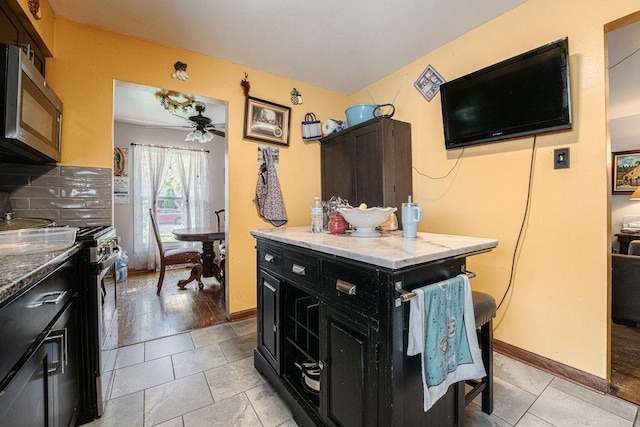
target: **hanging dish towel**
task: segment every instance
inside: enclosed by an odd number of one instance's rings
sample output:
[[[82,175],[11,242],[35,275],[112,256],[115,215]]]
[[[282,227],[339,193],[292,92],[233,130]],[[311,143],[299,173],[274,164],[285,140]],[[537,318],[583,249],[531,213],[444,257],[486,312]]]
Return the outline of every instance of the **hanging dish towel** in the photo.
[[[277,174],[274,163],[272,150],[269,148],[262,148],[264,163],[258,176],[256,191],[256,195],[254,202],[257,206],[260,215],[277,227],[284,225],[288,220],[285,209]]]
[[[453,278],[414,290],[417,296],[410,300],[409,334],[407,356],[420,354],[422,361],[422,375],[424,394],[424,412],[430,409],[447,391],[449,385],[469,379],[477,379],[486,376],[477,340],[471,290],[467,276],[462,274]]]

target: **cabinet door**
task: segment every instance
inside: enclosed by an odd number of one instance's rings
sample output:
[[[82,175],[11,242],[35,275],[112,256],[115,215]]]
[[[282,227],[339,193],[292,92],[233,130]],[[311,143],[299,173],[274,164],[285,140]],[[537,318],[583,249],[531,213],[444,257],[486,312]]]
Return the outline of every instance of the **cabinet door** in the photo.
[[[352,205],[357,206],[356,193],[355,188],[356,182],[354,166],[355,162],[355,142],[353,136],[349,133],[341,136],[324,143],[321,148],[322,170],[322,199],[328,201],[331,196],[338,196],[349,201]]]
[[[258,317],[258,347],[266,359],[279,374],[280,371],[280,281],[262,270],[261,269],[259,274],[258,293],[259,298]]]
[[[19,32],[17,27],[13,23],[10,18],[4,10],[0,7],[0,43],[11,45],[17,45],[19,40]]]
[[[376,335],[370,327],[358,323],[322,303],[321,320],[323,327],[323,340],[324,346],[321,351],[323,366],[321,388],[322,396],[321,400],[322,416],[327,424],[338,426],[368,426],[377,425],[378,392],[377,387],[377,353],[375,347]]]
[[[79,400],[78,365],[78,324],[77,320],[78,310],[75,297],[54,326],[48,337],[49,353],[51,357],[49,371],[50,392],[56,426],[69,426],[74,419]]]
[[[369,206],[384,206],[383,183],[385,179],[393,181],[393,177],[385,177],[383,173],[383,157],[381,136],[379,131],[380,123],[376,122],[368,126],[358,129],[353,132],[355,143],[356,160],[355,164],[356,196],[357,200],[355,206],[361,203],[365,203]]]

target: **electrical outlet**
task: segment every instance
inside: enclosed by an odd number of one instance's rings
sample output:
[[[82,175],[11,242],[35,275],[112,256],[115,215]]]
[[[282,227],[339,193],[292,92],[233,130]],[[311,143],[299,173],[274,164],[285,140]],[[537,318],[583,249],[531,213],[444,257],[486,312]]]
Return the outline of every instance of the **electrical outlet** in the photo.
[[[570,168],[570,148],[566,148],[560,148],[554,150],[554,169]]]

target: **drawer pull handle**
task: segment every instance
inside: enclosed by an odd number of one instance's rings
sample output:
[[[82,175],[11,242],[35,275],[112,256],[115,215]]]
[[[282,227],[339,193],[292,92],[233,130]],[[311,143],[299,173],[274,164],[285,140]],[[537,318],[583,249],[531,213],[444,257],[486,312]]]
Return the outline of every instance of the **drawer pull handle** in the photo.
[[[336,283],[336,289],[339,291],[348,295],[356,295],[356,285],[351,284],[347,282],[341,280],[337,280]]]
[[[266,262],[271,263],[275,260],[274,256],[270,254],[265,254],[264,259]]]
[[[299,275],[303,275],[303,277],[306,273],[305,272],[305,268],[306,267],[295,264],[293,264],[292,268],[292,272]]]
[[[28,305],[29,308],[38,307],[48,304],[57,304],[62,301],[67,292],[68,291],[55,291],[43,295],[33,303]]]

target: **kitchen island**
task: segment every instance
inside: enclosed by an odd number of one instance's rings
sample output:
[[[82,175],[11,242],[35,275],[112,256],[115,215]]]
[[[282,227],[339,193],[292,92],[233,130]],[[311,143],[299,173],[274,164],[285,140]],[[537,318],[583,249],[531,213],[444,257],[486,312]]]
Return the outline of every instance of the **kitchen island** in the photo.
[[[465,257],[490,250],[498,244],[496,239],[423,233],[414,239],[404,239],[401,231],[386,232],[379,237],[367,238],[310,232],[308,226],[251,231],[257,241],[258,342],[254,354],[254,366],[264,374],[290,406],[299,425],[398,426],[464,426],[464,383],[455,384],[428,412],[424,413],[420,356],[406,356],[409,304],[403,303],[403,293],[465,272]]]

